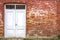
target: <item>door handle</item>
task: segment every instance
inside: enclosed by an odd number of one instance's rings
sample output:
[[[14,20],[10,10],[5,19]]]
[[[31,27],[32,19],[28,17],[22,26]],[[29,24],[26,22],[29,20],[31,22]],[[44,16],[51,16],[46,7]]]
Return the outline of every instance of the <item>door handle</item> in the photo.
[[[17,26],[17,24],[14,25]]]

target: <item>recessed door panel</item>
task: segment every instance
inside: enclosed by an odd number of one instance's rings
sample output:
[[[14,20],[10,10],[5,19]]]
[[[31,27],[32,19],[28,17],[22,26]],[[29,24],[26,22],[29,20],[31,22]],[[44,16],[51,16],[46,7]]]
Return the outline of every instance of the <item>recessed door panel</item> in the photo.
[[[16,32],[16,37],[18,37],[25,38],[26,36],[26,30],[16,30],[17,34]]]
[[[6,28],[8,29],[15,29],[15,12],[16,11],[12,10],[7,11],[6,9],[5,18],[6,22],[5,20]],[[13,26],[13,27],[12,28],[12,26]]]
[[[15,30],[5,30],[5,37],[15,37],[16,35],[15,34]]]
[[[16,23],[18,27],[15,28],[17,29],[22,29],[23,28],[24,29],[26,25],[26,16],[25,9],[23,10],[16,10]]]

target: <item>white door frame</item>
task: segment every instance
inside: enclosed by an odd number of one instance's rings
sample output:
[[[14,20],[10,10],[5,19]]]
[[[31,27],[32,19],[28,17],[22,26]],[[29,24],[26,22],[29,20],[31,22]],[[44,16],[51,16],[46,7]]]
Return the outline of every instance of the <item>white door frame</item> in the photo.
[[[6,22],[5,17],[5,13],[6,5],[15,5],[15,11],[16,9],[16,5],[25,5],[25,11],[26,9],[26,5],[24,4],[5,4],[4,7],[4,36],[6,36],[5,33],[6,29],[5,31],[5,20]],[[7,37],[5,38],[9,38],[11,37]],[[26,31],[26,26],[25,29]],[[25,35],[26,35],[26,34],[25,33]]]

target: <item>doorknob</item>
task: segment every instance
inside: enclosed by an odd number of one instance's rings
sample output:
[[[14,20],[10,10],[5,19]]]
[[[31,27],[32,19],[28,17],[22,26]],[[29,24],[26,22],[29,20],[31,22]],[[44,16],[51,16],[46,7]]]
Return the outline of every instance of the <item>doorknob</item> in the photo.
[[[17,26],[17,24],[14,25]]]

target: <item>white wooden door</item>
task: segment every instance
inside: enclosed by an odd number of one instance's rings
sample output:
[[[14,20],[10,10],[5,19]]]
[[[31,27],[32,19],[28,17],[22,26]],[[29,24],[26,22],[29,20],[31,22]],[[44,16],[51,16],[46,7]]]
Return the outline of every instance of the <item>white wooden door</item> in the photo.
[[[23,5],[19,5],[15,4],[14,6],[9,6],[12,7],[14,8],[7,8],[9,7],[8,5],[6,9],[5,7],[5,37],[20,37],[25,38],[26,36],[26,12],[25,5],[21,6]]]
[[[26,15],[25,11],[26,13],[25,9],[21,10],[16,10],[16,33],[17,31],[16,36],[18,37],[22,36],[20,37],[25,37],[26,35]]]
[[[13,10],[5,10],[5,37],[14,37],[15,36],[14,32],[15,34],[15,11]]]

